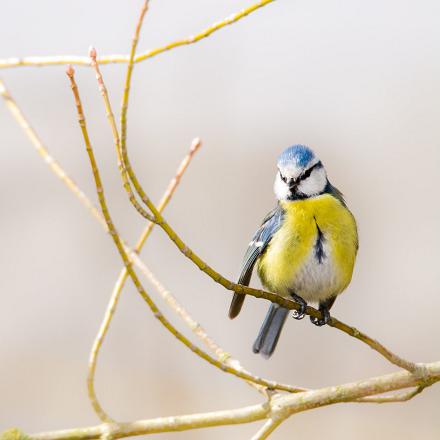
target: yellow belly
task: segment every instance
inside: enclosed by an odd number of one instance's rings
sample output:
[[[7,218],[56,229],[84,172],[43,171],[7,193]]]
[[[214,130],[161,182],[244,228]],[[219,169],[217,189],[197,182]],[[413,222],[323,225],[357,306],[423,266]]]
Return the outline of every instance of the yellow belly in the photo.
[[[357,249],[357,230],[355,220],[350,211],[338,200],[330,194],[326,194],[305,200],[279,202],[285,212],[282,227],[275,233],[266,250],[258,262],[258,273],[265,288],[286,297],[292,292],[303,297],[307,301],[319,301],[340,293],[345,289],[351,280]],[[317,225],[322,233],[325,257],[319,262],[316,256],[315,245],[318,237]]]

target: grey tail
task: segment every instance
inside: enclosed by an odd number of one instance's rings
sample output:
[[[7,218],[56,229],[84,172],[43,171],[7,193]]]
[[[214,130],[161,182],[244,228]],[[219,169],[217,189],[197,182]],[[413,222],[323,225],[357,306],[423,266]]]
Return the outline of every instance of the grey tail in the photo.
[[[246,296],[245,294],[238,293],[234,293],[234,295],[230,305],[229,312],[229,317],[230,319],[234,319],[240,312]]]
[[[289,310],[282,307],[276,304],[272,304],[266,316],[253,347],[253,353],[259,353],[266,359],[272,355],[275,349],[282,329],[288,314]]]

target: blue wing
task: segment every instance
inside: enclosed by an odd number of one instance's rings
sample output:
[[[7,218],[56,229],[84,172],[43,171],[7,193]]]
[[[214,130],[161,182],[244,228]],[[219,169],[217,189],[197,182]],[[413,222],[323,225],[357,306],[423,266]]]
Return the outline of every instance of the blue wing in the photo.
[[[280,227],[282,222],[283,210],[278,206],[265,217],[261,226],[254,235],[248,247],[243,260],[240,277],[239,276],[238,284],[248,286],[250,282],[254,266],[258,258],[264,252],[272,237]],[[242,307],[246,295],[235,293],[232,300],[229,311],[229,317],[232,319],[238,315]]]

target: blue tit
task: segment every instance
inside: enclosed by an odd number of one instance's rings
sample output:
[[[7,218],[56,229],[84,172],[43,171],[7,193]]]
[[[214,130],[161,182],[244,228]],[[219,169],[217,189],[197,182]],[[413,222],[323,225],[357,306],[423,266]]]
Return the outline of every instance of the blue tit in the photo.
[[[355,219],[347,207],[341,192],[330,183],[323,164],[309,147],[302,145],[295,145],[286,149],[279,157],[277,162],[278,170],[274,185],[274,191],[278,201],[277,207],[268,214],[255,234],[246,251],[238,283],[248,287],[254,266],[257,265],[257,271],[264,288],[283,297],[292,299],[300,304],[300,310],[292,312],[295,319],[302,319],[308,302],[318,303],[322,318],[310,318],[316,326],[326,325],[330,317],[329,311],[338,296],[350,283],[358,247],[358,237]],[[274,351],[287,316],[288,310],[272,302],[253,347],[253,351],[268,359]],[[229,309],[229,316],[232,320],[239,314],[245,298],[245,294],[235,293]]]

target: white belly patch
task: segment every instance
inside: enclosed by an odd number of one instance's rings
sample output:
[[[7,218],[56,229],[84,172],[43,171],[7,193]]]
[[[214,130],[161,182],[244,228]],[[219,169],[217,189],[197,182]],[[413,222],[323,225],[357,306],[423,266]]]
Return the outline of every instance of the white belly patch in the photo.
[[[314,246],[310,253],[301,266],[296,272],[291,284],[293,292],[300,296],[307,302],[319,302],[339,293],[344,288],[341,284],[342,280],[333,258],[330,247],[325,239],[321,241],[321,248],[322,252],[319,259]]]

